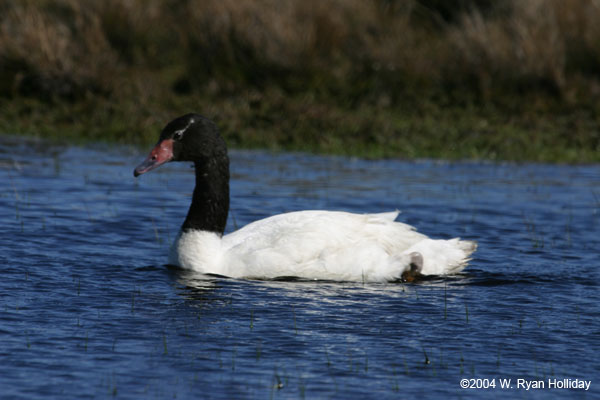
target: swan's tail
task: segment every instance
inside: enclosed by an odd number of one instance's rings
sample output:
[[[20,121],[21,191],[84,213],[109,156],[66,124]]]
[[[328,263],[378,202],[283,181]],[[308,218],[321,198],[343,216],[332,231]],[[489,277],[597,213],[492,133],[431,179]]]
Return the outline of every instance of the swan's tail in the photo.
[[[472,259],[471,255],[476,251],[477,247],[477,242],[469,240],[460,240],[459,238],[451,239],[451,242],[455,241],[456,245],[463,253],[453,266],[455,266],[453,270],[448,269],[448,273],[451,274],[457,273],[463,270],[467,266],[468,262]]]
[[[410,247],[405,253],[410,254],[415,261],[413,268],[423,275],[446,275],[459,273],[463,270],[471,259],[471,255],[477,248],[477,242],[455,238],[448,240],[441,240],[425,239]],[[419,253],[422,258],[420,259],[414,255]]]

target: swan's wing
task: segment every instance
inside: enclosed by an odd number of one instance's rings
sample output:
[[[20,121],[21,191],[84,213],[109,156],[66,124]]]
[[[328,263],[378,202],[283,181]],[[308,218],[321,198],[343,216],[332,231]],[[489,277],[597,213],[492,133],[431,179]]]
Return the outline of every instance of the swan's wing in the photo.
[[[228,240],[243,240],[253,232],[271,230],[273,226],[296,226],[300,223],[305,222],[311,224],[328,219],[333,219],[337,221],[344,220],[348,221],[356,217],[381,219],[391,221],[395,221],[400,212],[398,210],[390,212],[363,214],[358,214],[340,211],[312,210],[297,211],[279,214],[256,221],[250,223],[242,228],[227,235]],[[414,230],[414,228],[404,224],[411,229]]]
[[[249,245],[258,244],[262,242],[269,244],[273,237],[277,240],[281,235],[300,234],[304,236],[335,230],[338,234],[351,235],[357,235],[357,238],[362,238],[362,231],[366,224],[380,224],[385,221],[392,222],[398,217],[399,211],[369,214],[358,214],[336,211],[312,210],[285,213],[276,215],[250,223],[242,228],[223,237],[225,249],[231,248],[245,242]],[[408,231],[415,231],[414,227],[397,222],[394,223]]]
[[[318,211],[300,211],[275,216],[252,223],[237,231],[223,237],[222,244],[230,276],[239,276],[272,277],[289,275],[294,276],[340,279],[341,276],[351,280],[359,280],[366,274],[374,274],[381,275],[381,280],[398,277],[407,262],[402,252],[426,237],[414,230],[411,226],[394,221],[399,212],[360,215],[344,212]]]

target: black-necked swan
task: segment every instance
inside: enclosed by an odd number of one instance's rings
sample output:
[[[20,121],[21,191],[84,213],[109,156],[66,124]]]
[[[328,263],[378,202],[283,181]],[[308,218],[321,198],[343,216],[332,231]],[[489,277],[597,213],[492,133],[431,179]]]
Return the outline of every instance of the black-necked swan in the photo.
[[[411,226],[395,221],[399,211],[373,214],[357,214],[346,212],[317,210],[290,212],[270,217],[251,223],[232,233],[224,235],[229,206],[229,161],[226,144],[212,121],[198,114],[187,114],[168,123],[161,133],[158,142],[149,155],[134,171],[134,176],[138,176],[170,161],[194,162],[196,183],[190,208],[181,229],[170,250],[169,263],[182,268],[206,274],[215,274],[236,278],[250,278],[267,279],[282,277],[344,281],[388,281],[401,280],[410,281],[421,275],[444,275],[458,273],[465,267],[476,247],[476,242],[457,239],[435,240],[415,231]]]

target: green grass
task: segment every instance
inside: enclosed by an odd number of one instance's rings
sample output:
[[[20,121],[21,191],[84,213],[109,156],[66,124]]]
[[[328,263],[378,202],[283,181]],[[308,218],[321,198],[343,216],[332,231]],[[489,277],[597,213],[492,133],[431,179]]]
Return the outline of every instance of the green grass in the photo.
[[[467,159],[583,163],[600,162],[600,135],[597,118],[590,112],[545,110],[541,112],[510,113],[497,106],[442,106],[432,103],[382,108],[364,102],[352,108],[340,107],[333,98],[318,102],[306,95],[285,97],[279,93],[272,96],[265,94],[259,106],[252,108],[252,101],[243,96],[206,98],[187,96],[174,96],[163,103],[157,101],[144,108],[133,100],[127,99],[115,102],[109,98],[94,98],[76,102],[54,102],[50,104],[34,99],[17,99],[0,101],[0,132],[35,136],[78,144],[98,141],[148,146],[155,142],[162,127],[172,118],[191,111],[203,113],[217,122],[231,148],[260,148],[278,151],[301,151],[372,158],[404,158]]]

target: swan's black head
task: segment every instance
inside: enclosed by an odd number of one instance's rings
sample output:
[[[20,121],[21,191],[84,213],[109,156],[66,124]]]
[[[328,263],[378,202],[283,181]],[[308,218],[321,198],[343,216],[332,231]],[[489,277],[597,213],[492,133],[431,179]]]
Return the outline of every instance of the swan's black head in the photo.
[[[186,161],[199,162],[211,159],[226,157],[227,152],[225,142],[219,134],[216,125],[208,119],[198,114],[190,113],[177,118],[167,124],[161,132],[158,142],[149,155],[134,171],[134,177],[152,170],[169,161]]]

